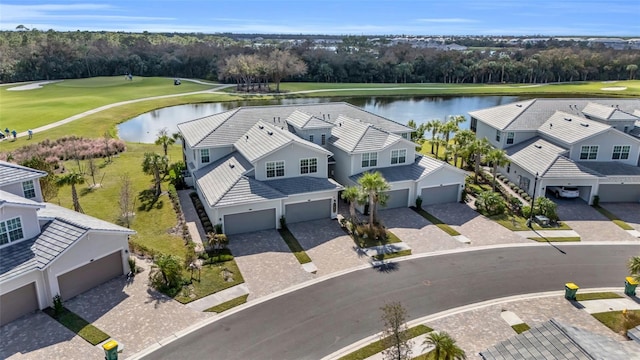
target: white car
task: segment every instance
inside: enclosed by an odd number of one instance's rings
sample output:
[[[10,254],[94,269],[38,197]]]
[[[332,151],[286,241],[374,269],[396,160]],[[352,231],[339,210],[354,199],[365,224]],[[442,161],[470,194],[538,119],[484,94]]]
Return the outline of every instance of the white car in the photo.
[[[575,198],[579,197],[579,190],[577,187],[565,186],[551,186],[547,187],[548,192],[549,191],[557,198],[563,197],[564,198]]]

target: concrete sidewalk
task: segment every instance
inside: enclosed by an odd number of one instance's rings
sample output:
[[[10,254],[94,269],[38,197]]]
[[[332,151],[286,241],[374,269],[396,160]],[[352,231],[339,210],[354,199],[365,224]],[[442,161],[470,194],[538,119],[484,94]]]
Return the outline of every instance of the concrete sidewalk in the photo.
[[[204,251],[203,239],[206,239],[206,233],[201,223],[189,194],[194,190],[177,190],[179,199],[185,221],[192,239],[196,246],[194,250],[198,253]]]
[[[580,305],[584,306],[584,310],[590,314],[613,311],[630,310],[640,310],[640,303],[631,298],[625,297],[624,298],[604,299],[593,300],[583,301],[579,301]]]
[[[232,287],[202,298],[189,303],[186,306],[194,310],[199,311],[203,311],[210,308],[221,304],[239,297],[245,295],[249,294],[249,290],[248,286],[244,283],[237,285]]]
[[[529,231],[514,231],[514,233],[521,236],[525,238],[536,237],[552,238],[557,237],[581,237],[576,231],[572,230],[531,230]]]
[[[394,253],[405,250],[412,250],[406,243],[402,242],[396,242],[398,243],[393,243],[382,245],[366,248],[361,249],[367,256],[372,257],[377,255]]]

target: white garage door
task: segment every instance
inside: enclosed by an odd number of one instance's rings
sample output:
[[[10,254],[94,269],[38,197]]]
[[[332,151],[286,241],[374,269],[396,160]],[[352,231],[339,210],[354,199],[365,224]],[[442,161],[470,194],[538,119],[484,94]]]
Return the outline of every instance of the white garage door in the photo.
[[[400,190],[388,191],[387,193],[389,196],[385,206],[380,206],[380,209],[387,209],[404,207],[408,207],[408,197],[409,189],[404,189]]]
[[[35,282],[29,284],[7,293],[0,296],[0,326],[8,323],[28,313],[39,309],[36,292]]]
[[[600,202],[640,202],[640,184],[601,184],[598,191],[599,193]]]
[[[224,232],[228,235],[251,232],[276,228],[276,213],[275,209],[265,209],[267,210],[252,211],[252,212],[228,215],[224,215]]]
[[[74,270],[58,276],[58,282],[60,290],[60,295],[65,301],[71,298],[95,287],[115,277],[123,274],[123,270],[121,252],[118,251],[113,253]]]
[[[331,216],[331,199],[325,199],[323,200],[313,201],[286,205],[285,212],[286,223],[293,223],[321,219],[329,219]]]
[[[424,205],[431,205],[456,202],[458,201],[458,190],[460,186],[459,184],[454,184],[452,185],[424,188],[421,191],[421,197]]]

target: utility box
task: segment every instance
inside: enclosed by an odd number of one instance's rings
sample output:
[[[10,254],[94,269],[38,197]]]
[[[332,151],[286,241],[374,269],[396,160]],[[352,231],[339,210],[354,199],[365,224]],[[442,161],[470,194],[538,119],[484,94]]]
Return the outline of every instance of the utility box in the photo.
[[[575,283],[566,283],[565,286],[565,299],[575,301],[576,299],[576,295],[579,288]]]
[[[631,296],[635,296],[636,294],[636,288],[638,285],[638,281],[637,281],[632,277],[630,276],[625,278],[625,289],[624,291],[625,295]]]
[[[111,340],[103,344],[103,348],[105,352],[105,359],[108,360],[117,360],[118,358],[118,345],[117,341],[113,340]]]

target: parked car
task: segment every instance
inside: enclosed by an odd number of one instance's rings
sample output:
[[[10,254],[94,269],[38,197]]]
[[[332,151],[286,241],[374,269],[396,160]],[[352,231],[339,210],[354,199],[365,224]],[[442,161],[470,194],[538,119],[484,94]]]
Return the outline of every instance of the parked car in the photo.
[[[577,187],[563,186],[548,186],[547,189],[549,191],[557,198],[563,197],[564,198],[575,198],[579,197],[579,190]]]

